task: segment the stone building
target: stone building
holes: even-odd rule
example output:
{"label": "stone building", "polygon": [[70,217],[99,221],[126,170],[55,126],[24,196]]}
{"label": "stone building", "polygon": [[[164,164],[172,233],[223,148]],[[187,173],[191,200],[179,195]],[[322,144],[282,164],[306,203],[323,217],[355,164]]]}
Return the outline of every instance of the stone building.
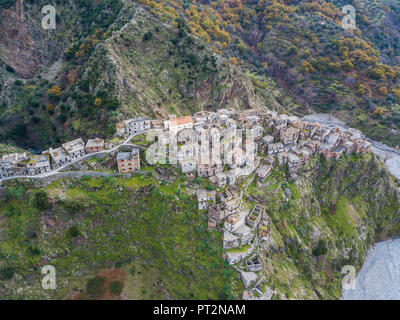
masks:
{"label": "stone building", "polygon": [[54,167],[57,168],[61,167],[71,162],[71,158],[69,154],[66,152],[64,148],[60,147],[61,148],[54,149],[50,148],[49,151],[49,153],[54,164]]}
{"label": "stone building", "polygon": [[33,175],[42,174],[50,171],[51,169],[50,162],[48,157],[44,155],[40,155],[42,156],[37,156],[28,163],[27,167],[28,173],[29,175]]}
{"label": "stone building", "polygon": [[86,153],[93,153],[103,151],[105,143],[104,144],[104,139],[96,138],[94,139],[89,139],[86,145]]}
{"label": "stone building", "polygon": [[139,149],[137,148],[133,148],[131,152],[121,152],[117,154],[117,158],[118,168],[120,173],[137,172],[141,171],[140,170],[140,156]]}
{"label": "stone building", "polygon": [[85,144],[82,138],[79,138],[72,141],[65,143],[62,145],[65,150],[71,159],[72,160],[78,159],[84,156],[85,154]]}

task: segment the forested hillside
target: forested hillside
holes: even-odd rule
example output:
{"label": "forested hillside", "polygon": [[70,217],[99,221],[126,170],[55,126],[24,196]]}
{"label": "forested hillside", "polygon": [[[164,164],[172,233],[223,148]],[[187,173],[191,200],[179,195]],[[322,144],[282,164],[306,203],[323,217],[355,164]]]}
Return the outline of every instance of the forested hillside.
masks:
{"label": "forested hillside", "polygon": [[[100,1],[57,1],[57,29],[48,31],[40,28],[42,1],[1,1],[0,7],[2,38],[0,42],[0,56],[2,63],[0,70],[0,111],[1,141],[28,147],[45,148],[68,137],[104,135],[112,136],[115,122],[127,116],[144,115],[163,117],[169,113],[182,113],[204,109],[215,109],[225,105],[241,108],[253,107],[279,109],[300,115],[312,112],[332,112],[353,127],[360,128],[371,137],[395,146],[399,145],[400,95],[399,72],[399,4],[395,1],[276,1],[248,1],[244,0],[226,1],[151,1],[147,0],[131,1],[114,0]],[[342,29],[342,6],[352,4],[356,10],[356,30]]]}

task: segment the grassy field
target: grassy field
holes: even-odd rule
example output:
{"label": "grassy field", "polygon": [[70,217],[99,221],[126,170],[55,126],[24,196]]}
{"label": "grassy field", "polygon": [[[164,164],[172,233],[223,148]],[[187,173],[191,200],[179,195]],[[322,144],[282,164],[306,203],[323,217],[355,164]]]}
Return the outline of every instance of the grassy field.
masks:
{"label": "grassy field", "polygon": [[[84,178],[76,181],[59,180],[42,189],[19,185],[9,186],[8,201],[0,203],[0,275],[11,269],[12,278],[1,280],[0,295],[6,299],[21,298],[55,298],[88,299],[106,298],[161,299],[175,298],[184,299],[224,299],[232,297],[231,286],[233,271],[222,259],[222,248],[219,232],[208,232],[206,218],[198,213],[196,200],[178,189],[178,182],[158,188],[158,183],[150,177],[136,176],[131,179],[115,178]],[[41,277],[40,272],[43,265],[53,265],[57,272],[57,290],[44,291],[40,286]],[[46,194],[43,199],[36,194]]]}

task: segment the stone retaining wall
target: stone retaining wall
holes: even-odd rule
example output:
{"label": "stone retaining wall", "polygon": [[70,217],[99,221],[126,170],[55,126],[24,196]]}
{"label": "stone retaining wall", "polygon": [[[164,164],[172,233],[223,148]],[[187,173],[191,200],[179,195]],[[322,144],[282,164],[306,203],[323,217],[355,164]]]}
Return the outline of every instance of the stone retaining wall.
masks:
{"label": "stone retaining wall", "polygon": [[0,201],[5,200],[6,198],[7,187],[0,187]]}

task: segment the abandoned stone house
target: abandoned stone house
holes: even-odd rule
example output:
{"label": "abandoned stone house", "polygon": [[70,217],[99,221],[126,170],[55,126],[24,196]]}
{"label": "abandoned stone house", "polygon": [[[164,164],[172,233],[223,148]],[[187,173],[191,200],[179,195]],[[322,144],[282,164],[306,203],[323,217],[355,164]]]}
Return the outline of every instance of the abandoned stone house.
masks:
{"label": "abandoned stone house", "polygon": [[348,141],[345,141],[343,145],[346,155],[348,155],[352,154],[355,150],[356,148],[355,143],[351,142],[353,141],[346,140]]}
{"label": "abandoned stone house", "polygon": [[217,186],[221,188],[221,187],[225,187],[227,183],[227,176],[225,174],[221,173],[217,173],[215,176],[216,178],[216,182]]}
{"label": "abandoned stone house", "polygon": [[257,272],[262,270],[262,265],[261,260],[258,255],[254,255],[256,256],[253,256],[249,259],[246,262],[246,267],[247,271]]}
{"label": "abandoned stone house", "polygon": [[140,133],[151,128],[151,122],[149,118],[147,117],[141,117],[137,118],[134,118],[122,121],[122,122],[117,123],[116,128],[117,126],[117,135],[121,136],[126,135],[131,135]]}
{"label": "abandoned stone house", "polygon": [[223,173],[226,177],[226,181],[228,185],[233,186],[235,183],[238,177],[238,174],[239,168],[235,168],[235,169],[230,170]]}
{"label": "abandoned stone house", "polygon": [[285,149],[284,150],[284,145],[282,143],[278,142],[279,143],[270,144],[268,148],[268,155],[275,155],[279,153],[279,152],[283,152]]}
{"label": "abandoned stone house", "polygon": [[220,203],[218,204],[212,205],[208,207],[208,215],[211,220],[217,223],[219,223],[225,219],[230,213],[231,215],[231,211],[227,210],[224,204]]}
{"label": "abandoned stone house", "polygon": [[278,115],[274,118],[274,122],[275,126],[286,126],[288,123],[289,118],[288,115],[284,114],[280,114]]}
{"label": "abandoned stone house", "polygon": [[117,154],[117,158],[118,168],[120,173],[137,172],[141,171],[140,170],[140,156],[139,149],[137,148],[133,148],[131,152],[120,152]]}
{"label": "abandoned stone house", "polygon": [[50,162],[48,157],[44,155],[42,155],[36,157],[29,162],[27,166],[27,170],[29,175],[33,175],[42,174],[50,171],[51,169]]}
{"label": "abandoned stone house", "polygon": [[12,169],[12,165],[11,161],[4,159],[0,159],[0,178],[7,178],[13,175],[14,174]]}
{"label": "abandoned stone house", "polygon": [[74,160],[82,157],[86,154],[85,151],[85,144],[82,138],[79,138],[72,141],[65,143],[62,145],[65,150],[71,159]]}
{"label": "abandoned stone house", "polygon": [[194,118],[196,122],[197,123],[202,122],[206,122],[215,120],[217,116],[216,113],[207,111],[201,111],[199,112],[194,114]]}
{"label": "abandoned stone house", "polygon": [[239,206],[240,202],[240,197],[238,197],[237,193],[232,189],[226,189],[226,190],[219,194],[220,199],[223,204],[224,202],[224,204],[228,211],[229,210],[233,210],[237,208]]}
{"label": "abandoned stone house", "polygon": [[189,173],[196,172],[197,170],[197,164],[195,160],[191,159],[187,159],[187,160],[180,161],[181,169],[182,173]]}
{"label": "abandoned stone house", "polygon": [[228,165],[230,169],[241,167],[245,165],[246,163],[246,155],[242,149],[238,147],[236,147],[229,151],[228,152],[226,156],[225,161],[224,163]]}
{"label": "abandoned stone house", "polygon": [[288,153],[285,151],[281,152],[280,152],[276,155],[278,162],[278,163],[280,166],[286,164],[287,162],[288,157]]}
{"label": "abandoned stone house", "polygon": [[206,163],[208,164],[198,164],[197,169],[197,173],[199,177],[204,177],[202,178],[211,177],[214,173],[212,167],[210,163]]}
{"label": "abandoned stone house", "polygon": [[255,206],[250,213],[250,214],[247,215],[246,219],[246,223],[253,229],[255,229],[258,225],[262,218],[264,214],[264,208],[261,206],[257,204]]}
{"label": "abandoned stone house", "polygon": [[291,127],[286,127],[281,130],[279,136],[280,141],[284,144],[296,144],[299,137],[300,131],[296,128],[289,126]]}
{"label": "abandoned stone house", "polygon": [[270,135],[267,135],[263,137],[260,144],[259,145],[259,149],[260,153],[265,153],[271,144],[273,144],[274,138],[274,137]]}
{"label": "abandoned stone house", "polygon": [[54,149],[50,148],[49,151],[49,153],[54,164],[54,168],[58,168],[71,162],[71,158],[69,154],[67,153],[63,147],[59,147],[61,148]]}
{"label": "abandoned stone house", "polygon": [[256,171],[257,176],[259,180],[259,181],[264,182],[268,176],[269,176],[272,171],[273,167],[272,165],[260,165]]}
{"label": "abandoned stone house", "polygon": [[29,160],[29,158],[26,152],[23,152],[19,153],[7,154],[2,157],[3,160],[6,160],[12,163],[13,164],[19,162],[23,162]]}
{"label": "abandoned stone house", "polygon": [[233,211],[230,211],[230,213],[224,224],[224,228],[229,231],[232,232],[234,232],[240,225],[244,224],[246,213],[245,215],[242,211],[238,211],[237,210]]}
{"label": "abandoned stone house", "polygon": [[288,163],[289,168],[290,168],[294,167],[299,166],[300,162],[300,160],[298,156],[296,154],[292,153],[288,153],[287,163]]}
{"label": "abandoned stone house", "polygon": [[372,144],[371,143],[371,142],[364,140],[360,143],[361,144],[356,145],[356,152],[364,154],[365,153],[369,150],[370,150]]}
{"label": "abandoned stone house", "polygon": [[196,155],[196,151],[193,145],[184,145],[180,147],[176,154],[177,158],[177,160],[179,163],[187,160],[192,159],[193,162],[197,158]]}
{"label": "abandoned stone house", "polygon": [[337,146],[339,147],[336,147],[331,150],[332,156],[333,158],[338,159],[339,159],[344,152],[346,150],[341,146]]}
{"label": "abandoned stone house", "polygon": [[233,230],[233,234],[234,234],[239,237],[241,241],[241,245],[249,244],[254,237],[254,233],[253,233],[251,228],[248,227],[245,223],[241,223],[238,227]]}
{"label": "abandoned stone house", "polygon": [[335,147],[340,143],[341,137],[338,133],[332,133],[334,134],[330,134],[325,137],[324,142],[325,142],[332,147]]}
{"label": "abandoned stone house", "polygon": [[212,202],[213,205],[216,201],[216,192],[213,190],[198,189],[196,193],[197,193],[198,205],[199,210],[206,210]]}
{"label": "abandoned stone house", "polygon": [[93,153],[103,151],[105,143],[104,144],[104,139],[96,138],[94,139],[89,139],[86,144],[86,153]]}
{"label": "abandoned stone house", "polygon": [[239,247],[241,245],[240,238],[237,236],[226,230],[225,229],[222,235],[223,247],[225,249],[230,249]]}
{"label": "abandoned stone house", "polygon": [[249,272],[241,271],[241,278],[245,288],[247,289],[248,288],[253,284],[255,283],[258,278],[257,274],[253,272]]}
{"label": "abandoned stone house", "polygon": [[158,129],[162,129],[163,127],[163,121],[158,119],[153,119],[155,120],[150,120],[151,128]]}

